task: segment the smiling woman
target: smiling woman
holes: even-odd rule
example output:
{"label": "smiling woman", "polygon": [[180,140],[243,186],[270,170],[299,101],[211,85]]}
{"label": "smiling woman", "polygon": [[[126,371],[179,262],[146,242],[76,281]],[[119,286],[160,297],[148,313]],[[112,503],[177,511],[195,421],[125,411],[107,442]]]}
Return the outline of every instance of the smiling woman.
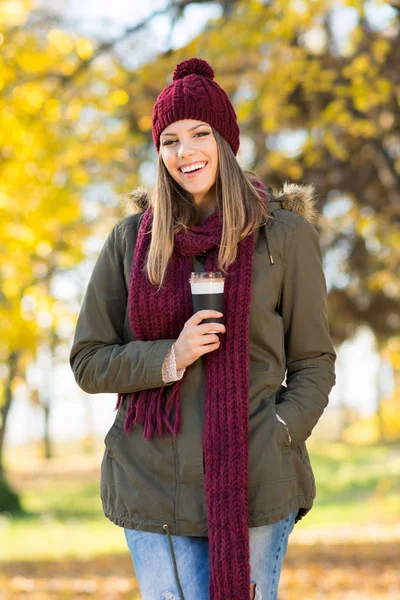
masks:
{"label": "smiling woman", "polygon": [[[242,169],[236,158],[239,147],[239,130],[235,111],[225,91],[215,82],[212,68],[204,59],[191,58],[177,65],[172,82],[159,95],[153,108],[152,133],[158,156],[157,176],[153,192],[139,191],[141,210],[118,222],[107,240],[94,269],[82,307],[70,360],[78,382],[86,392],[118,392],[117,416],[106,437],[100,484],[104,512],[111,521],[124,528],[143,600],[177,600],[276,599],[282,563],[293,526],[311,509],[315,495],[315,484],[305,442],[323,412],[333,383],[335,354],[328,332],[325,283],[317,232],[311,223],[315,217],[313,187],[285,184],[282,195],[275,200],[271,189]],[[189,281],[192,271],[224,272],[223,313],[212,310],[194,310]]]}

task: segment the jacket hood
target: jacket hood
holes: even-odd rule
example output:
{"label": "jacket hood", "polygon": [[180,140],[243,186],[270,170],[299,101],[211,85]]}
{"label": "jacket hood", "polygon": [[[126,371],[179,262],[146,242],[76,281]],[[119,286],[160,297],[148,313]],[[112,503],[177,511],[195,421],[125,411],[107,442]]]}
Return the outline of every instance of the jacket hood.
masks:
{"label": "jacket hood", "polygon": [[[277,196],[274,196],[271,186],[266,188],[269,193],[269,212],[281,208],[298,214],[304,217],[310,224],[315,224],[318,218],[318,212],[315,207],[316,199],[314,184],[298,184],[285,182]],[[146,210],[149,205],[150,193],[146,188],[140,186],[124,196],[126,209],[127,214],[142,212]]]}
{"label": "jacket hood", "polygon": [[279,204],[276,208],[280,208],[299,214],[312,224],[316,223],[318,219],[318,212],[315,207],[316,201],[315,187],[314,184],[298,184],[285,182],[277,197],[272,194],[272,198],[270,202],[272,211],[275,207],[274,204]]}

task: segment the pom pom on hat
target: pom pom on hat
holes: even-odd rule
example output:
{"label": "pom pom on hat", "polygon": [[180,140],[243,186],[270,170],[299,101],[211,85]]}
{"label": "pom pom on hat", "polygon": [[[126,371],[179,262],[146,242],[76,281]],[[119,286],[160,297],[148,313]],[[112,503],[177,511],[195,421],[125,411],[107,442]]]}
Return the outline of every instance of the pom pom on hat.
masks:
{"label": "pom pom on hat", "polygon": [[186,60],[178,64],[175,69],[172,83],[165,88],[158,96],[153,109],[152,122],[152,134],[157,153],[160,149],[160,135],[166,127],[176,121],[187,119],[199,120],[207,123],[222,135],[229,144],[236,156],[240,143],[240,132],[235,111],[233,106],[225,91],[214,80],[214,71],[207,61],[195,57]]}
{"label": "pom pom on hat", "polygon": [[192,74],[196,75],[200,75],[206,77],[211,80],[215,79],[214,78],[214,72],[212,68],[205,60],[197,58],[193,58],[185,60],[177,65],[173,75],[173,81],[180,79]]}

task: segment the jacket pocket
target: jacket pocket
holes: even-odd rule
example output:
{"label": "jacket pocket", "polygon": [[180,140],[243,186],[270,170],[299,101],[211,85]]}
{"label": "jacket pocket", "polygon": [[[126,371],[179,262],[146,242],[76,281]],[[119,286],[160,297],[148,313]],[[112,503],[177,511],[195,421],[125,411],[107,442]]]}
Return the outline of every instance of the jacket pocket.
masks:
{"label": "jacket pocket", "polygon": [[291,443],[289,439],[289,435],[288,430],[284,424],[280,421],[276,415],[276,422],[275,435],[277,444],[279,448],[283,451],[291,451]]}
{"label": "jacket pocket", "polygon": [[285,445],[283,432],[279,428],[280,424],[276,416],[275,405],[275,393],[259,398],[259,403],[253,402],[254,409],[250,414],[249,437],[249,486],[262,486],[274,482],[281,482],[294,479],[295,475],[290,457],[291,448]]}

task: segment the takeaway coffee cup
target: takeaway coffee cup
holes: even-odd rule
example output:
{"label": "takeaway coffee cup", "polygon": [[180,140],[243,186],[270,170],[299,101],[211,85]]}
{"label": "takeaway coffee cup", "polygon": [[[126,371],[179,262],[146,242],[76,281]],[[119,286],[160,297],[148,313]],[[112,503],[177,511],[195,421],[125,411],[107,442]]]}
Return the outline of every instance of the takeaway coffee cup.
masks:
{"label": "takeaway coffee cup", "polygon": [[[192,272],[189,281],[191,288],[194,313],[200,310],[214,310],[223,313],[224,303],[224,286],[225,276],[219,271],[207,271],[203,272]],[[214,322],[223,323],[223,317],[203,318],[202,323]],[[213,330],[211,333],[220,333]]]}

